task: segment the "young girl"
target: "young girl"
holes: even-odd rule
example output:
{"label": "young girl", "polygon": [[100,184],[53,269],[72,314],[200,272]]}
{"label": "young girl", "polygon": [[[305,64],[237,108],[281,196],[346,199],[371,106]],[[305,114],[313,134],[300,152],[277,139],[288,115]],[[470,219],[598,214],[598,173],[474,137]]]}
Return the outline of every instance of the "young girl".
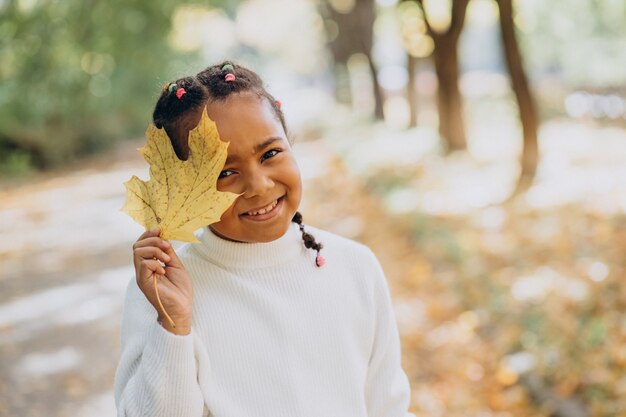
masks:
{"label": "young girl", "polygon": [[[182,78],[164,87],[153,114],[154,125],[165,129],[179,158],[187,159],[190,151],[187,142],[188,132],[197,125],[204,110],[216,124],[222,140],[230,142],[227,161],[218,178],[217,190],[241,194],[221,217],[220,221],[200,230],[199,243],[182,246],[176,253],[168,242],[160,239],[158,228],[142,234],[133,246],[136,275],[128,287],[122,324],[122,352],[115,379],[115,398],[119,417],[407,417],[410,394],[409,382],[401,366],[399,337],[385,276],[375,255],[362,244],[304,224],[298,209],[301,198],[301,180],[279,103],[264,88],[259,76],[250,70],[230,62],[212,66],[193,77]],[[153,286],[153,274],[158,276],[158,288],[162,304],[177,326],[173,327],[162,315]]]}

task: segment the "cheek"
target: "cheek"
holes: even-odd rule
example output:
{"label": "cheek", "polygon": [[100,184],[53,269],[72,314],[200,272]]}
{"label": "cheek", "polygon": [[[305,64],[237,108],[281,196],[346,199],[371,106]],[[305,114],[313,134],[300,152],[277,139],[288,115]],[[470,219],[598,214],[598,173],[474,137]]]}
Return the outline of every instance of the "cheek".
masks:
{"label": "cheek", "polygon": [[237,197],[225,212],[223,218],[225,218],[229,221],[232,221],[239,218],[238,211],[236,209],[237,205],[238,207],[238,202],[241,197]]}
{"label": "cheek", "polygon": [[[237,212],[235,209],[241,196],[238,196],[231,204],[223,213],[220,220],[220,223],[223,223],[231,221],[233,216],[237,217]],[[224,184],[224,182],[219,182],[216,187],[217,191],[222,192],[227,192],[236,193],[233,188],[232,184]]]}
{"label": "cheek", "polygon": [[221,191],[221,192],[225,191],[224,188],[224,186],[221,181],[218,180],[216,184],[216,187],[217,191]]}
{"label": "cheek", "polygon": [[230,177],[226,177],[217,182],[217,186],[216,187],[217,191],[224,192],[230,192],[238,194],[237,187],[237,183],[235,179]]}
{"label": "cheek", "polygon": [[236,210],[234,208],[234,203],[223,213],[219,221],[213,224],[213,227],[220,231],[224,236],[232,237],[238,233],[239,225],[239,217]]}
{"label": "cheek", "polygon": [[292,180],[292,183],[298,187],[300,190],[302,186],[301,174],[298,166],[295,160],[293,160],[290,166],[290,176]]}
{"label": "cheek", "polygon": [[301,199],[302,191],[302,183],[301,174],[295,160],[286,167],[285,174],[288,179],[287,184],[293,197],[294,197],[298,200],[295,203],[299,205]]}

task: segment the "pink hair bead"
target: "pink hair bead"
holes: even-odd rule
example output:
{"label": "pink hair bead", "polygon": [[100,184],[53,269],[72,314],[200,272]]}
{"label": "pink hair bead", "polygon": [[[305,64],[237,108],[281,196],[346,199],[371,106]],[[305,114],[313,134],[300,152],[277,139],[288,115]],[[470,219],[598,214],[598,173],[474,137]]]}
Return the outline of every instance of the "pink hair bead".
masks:
{"label": "pink hair bead", "polygon": [[184,88],[178,88],[176,92],[176,96],[179,100],[183,97],[182,96],[186,94],[186,92]]}
{"label": "pink hair bead", "polygon": [[235,80],[235,75],[231,73],[227,74],[226,73],[225,80],[227,82],[231,82]]}
{"label": "pink hair bead", "polygon": [[318,254],[315,261],[317,266],[320,267],[322,267],[325,263],[325,261],[324,257],[319,254]]}

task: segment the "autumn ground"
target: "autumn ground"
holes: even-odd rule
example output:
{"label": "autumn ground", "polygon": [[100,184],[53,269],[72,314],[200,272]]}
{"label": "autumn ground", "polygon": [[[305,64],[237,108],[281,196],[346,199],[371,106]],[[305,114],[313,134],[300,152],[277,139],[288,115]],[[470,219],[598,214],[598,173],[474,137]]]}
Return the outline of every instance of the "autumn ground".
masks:
{"label": "autumn ground", "polygon": [[[418,416],[547,416],[555,405],[596,416],[625,416],[626,290],[619,280],[624,278],[626,233],[623,160],[625,156],[623,134],[592,130],[587,136],[597,139],[592,147],[576,125],[547,126],[543,146],[548,162],[529,197],[508,203],[499,203],[511,181],[511,164],[499,153],[507,145],[473,142],[473,158],[457,155],[444,159],[436,154],[429,131],[418,131],[422,141],[408,140],[408,133],[392,133],[374,128],[333,139],[300,142],[295,147],[306,189],[302,209],[306,222],[367,243],[378,254],[389,279],[402,338],[404,367],[413,384],[412,409]],[[130,248],[141,229],[118,211],[124,200],[122,183],[135,173],[145,179],[145,165],[129,143],[107,154],[0,192],[0,416],[94,417],[115,415],[111,385],[119,352],[118,333],[125,284],[132,278]]]}

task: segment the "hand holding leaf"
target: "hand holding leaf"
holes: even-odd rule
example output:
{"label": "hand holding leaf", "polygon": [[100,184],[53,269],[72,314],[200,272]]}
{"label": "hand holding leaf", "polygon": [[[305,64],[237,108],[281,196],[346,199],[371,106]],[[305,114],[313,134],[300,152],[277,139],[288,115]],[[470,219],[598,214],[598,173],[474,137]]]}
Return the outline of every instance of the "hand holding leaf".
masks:
{"label": "hand holding leaf", "polygon": [[[148,230],[159,226],[161,239],[171,239],[188,242],[198,242],[193,232],[199,228],[219,221],[222,214],[231,204],[237,198],[237,194],[217,191],[217,179],[225,163],[228,144],[220,140],[215,124],[204,111],[197,127],[189,132],[189,158],[185,161],[179,160],[164,129],[159,129],[150,124],[146,132],[147,144],[139,150],[150,165],[150,180],[145,182],[134,176],[126,182],[127,198],[122,210]],[[174,328],[173,322],[161,303],[156,285],[157,275],[154,274],[155,289],[160,308]]]}

